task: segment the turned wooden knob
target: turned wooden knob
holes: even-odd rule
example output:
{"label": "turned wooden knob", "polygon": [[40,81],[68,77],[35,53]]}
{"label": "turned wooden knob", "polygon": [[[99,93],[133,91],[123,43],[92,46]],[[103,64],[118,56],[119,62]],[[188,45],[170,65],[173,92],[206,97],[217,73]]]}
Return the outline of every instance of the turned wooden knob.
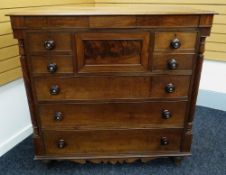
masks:
{"label": "turned wooden knob", "polygon": [[177,69],[177,61],[174,59],[170,59],[169,61],[168,59],[167,67],[168,65],[168,69],[173,70]]}
{"label": "turned wooden knob", "polygon": [[50,89],[51,90],[49,90],[51,95],[55,95],[59,94],[60,90],[59,86],[57,85],[52,85]]}
{"label": "turned wooden knob", "polygon": [[51,40],[46,40],[48,41],[44,41],[44,48],[47,50],[51,50],[55,48],[55,41]]}
{"label": "turned wooden knob", "polygon": [[171,112],[169,110],[165,109],[162,111],[162,118],[167,119],[169,119],[171,116]]}
{"label": "turned wooden knob", "polygon": [[66,144],[64,140],[62,139],[59,140],[57,145],[59,149],[61,149],[65,148]]}
{"label": "turned wooden knob", "polygon": [[47,72],[54,73],[57,71],[57,64],[55,63],[51,63],[47,65],[47,69],[49,71]]}
{"label": "turned wooden knob", "polygon": [[165,91],[168,93],[173,93],[175,90],[175,86],[171,83],[167,84],[165,87]]}
{"label": "turned wooden knob", "polygon": [[176,49],[180,48],[181,44],[181,43],[178,38],[174,38],[171,42],[170,44],[171,48]]}
{"label": "turned wooden knob", "polygon": [[167,137],[161,137],[161,142],[160,140],[161,145],[168,145],[169,143],[169,139],[168,141]]}
{"label": "turned wooden knob", "polygon": [[62,112],[55,112],[54,116],[54,120],[57,121],[61,121],[63,119],[63,115]]}

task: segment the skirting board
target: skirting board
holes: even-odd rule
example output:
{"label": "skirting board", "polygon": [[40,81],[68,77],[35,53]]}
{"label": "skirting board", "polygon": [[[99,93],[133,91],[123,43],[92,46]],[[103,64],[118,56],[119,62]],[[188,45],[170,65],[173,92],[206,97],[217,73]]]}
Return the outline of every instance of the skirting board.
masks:
{"label": "skirting board", "polygon": [[26,138],[32,134],[32,127],[33,126],[29,125],[27,126],[18,132],[0,145],[0,157],[10,150],[11,149],[22,141]]}
{"label": "skirting board", "polygon": [[225,111],[226,111],[226,93],[215,92],[213,91],[206,90],[200,89],[198,95],[198,97],[196,105],[200,106],[207,107],[220,110]]}

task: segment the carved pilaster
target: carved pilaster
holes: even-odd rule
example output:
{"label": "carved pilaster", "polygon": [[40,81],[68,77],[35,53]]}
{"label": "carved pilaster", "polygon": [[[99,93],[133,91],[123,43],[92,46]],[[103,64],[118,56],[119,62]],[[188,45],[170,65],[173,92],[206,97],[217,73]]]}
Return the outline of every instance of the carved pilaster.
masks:
{"label": "carved pilaster", "polygon": [[[206,35],[202,35],[203,34],[202,31],[204,30],[201,30],[201,36],[200,37],[199,46],[197,50],[196,66],[194,72],[193,79],[193,90],[191,93],[190,104],[188,112],[188,116],[185,127],[184,132],[184,136],[182,142],[182,148],[181,148],[183,152],[190,152],[190,150],[192,139],[192,122],[193,122],[196,105],[197,95],[198,95],[199,85],[201,74],[202,67],[204,56],[205,47],[205,43]],[[204,29],[205,33],[206,34],[206,30],[205,31]]]}
{"label": "carved pilaster", "polygon": [[31,120],[33,125],[33,129],[34,137],[40,136],[39,135],[38,127],[37,122],[37,121],[34,115],[35,115],[35,108],[34,101],[31,89],[31,80],[29,74],[27,62],[25,50],[24,45],[24,40],[22,39],[18,39],[19,51],[20,56],[20,60],[23,72],[23,77],[26,90],[28,102],[31,116]]}

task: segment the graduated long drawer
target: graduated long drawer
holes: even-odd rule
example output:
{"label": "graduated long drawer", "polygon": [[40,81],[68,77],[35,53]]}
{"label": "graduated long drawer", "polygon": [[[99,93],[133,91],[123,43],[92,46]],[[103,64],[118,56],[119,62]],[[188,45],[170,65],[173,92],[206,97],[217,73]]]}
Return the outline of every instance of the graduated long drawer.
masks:
{"label": "graduated long drawer", "polygon": [[130,99],[153,98],[169,98],[182,97],[186,98],[188,95],[190,83],[190,76],[130,76],[111,77],[101,76],[91,76],[87,77],[40,77],[35,79],[35,88],[38,101],[53,100],[100,100],[107,99],[111,100],[118,99]]}

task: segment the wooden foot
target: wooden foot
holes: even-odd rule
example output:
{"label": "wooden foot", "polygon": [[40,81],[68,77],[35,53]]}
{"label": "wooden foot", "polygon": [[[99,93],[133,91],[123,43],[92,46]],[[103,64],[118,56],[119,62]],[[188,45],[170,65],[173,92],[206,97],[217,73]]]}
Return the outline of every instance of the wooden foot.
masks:
{"label": "wooden foot", "polygon": [[178,166],[181,164],[182,160],[184,160],[184,157],[182,156],[178,156],[176,157],[172,157],[173,162]]}

